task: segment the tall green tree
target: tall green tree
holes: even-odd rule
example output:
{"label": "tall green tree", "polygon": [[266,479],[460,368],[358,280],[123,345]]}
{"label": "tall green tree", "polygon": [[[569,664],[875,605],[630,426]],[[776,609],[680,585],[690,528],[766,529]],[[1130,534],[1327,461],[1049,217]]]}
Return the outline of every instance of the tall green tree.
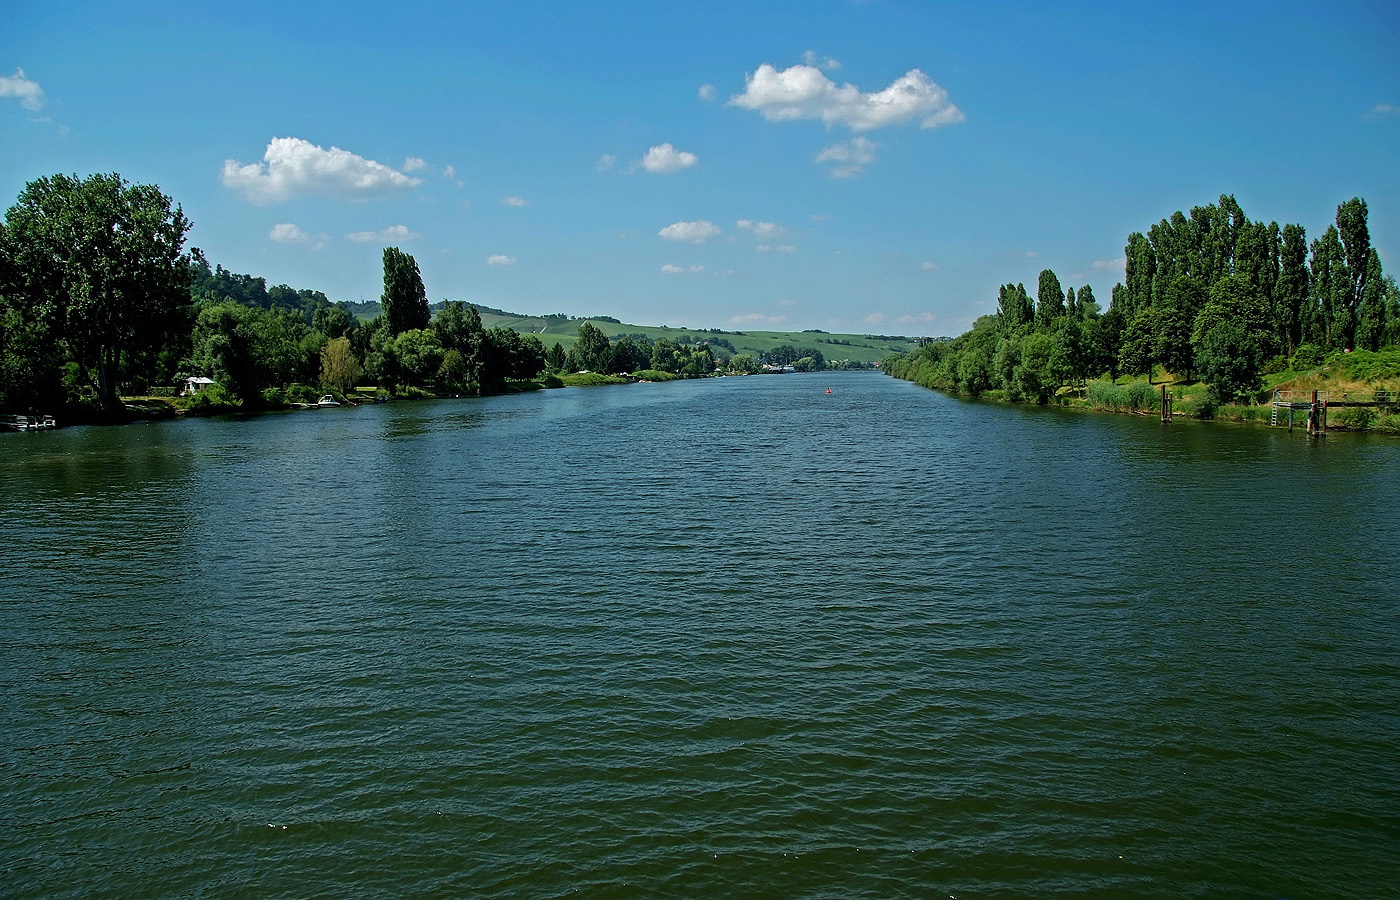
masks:
{"label": "tall green tree", "polygon": [[577,356],[581,369],[596,372],[609,372],[611,365],[611,345],[609,339],[599,328],[588,321],[583,321],[578,328],[578,340],[573,351]]}
{"label": "tall green tree", "polygon": [[1065,295],[1058,278],[1052,270],[1046,269],[1039,274],[1035,318],[1036,329],[1040,331],[1048,331],[1053,328],[1057,320],[1065,315]]}
{"label": "tall green tree", "polygon": [[457,301],[448,301],[432,320],[431,327],[445,353],[444,363],[449,364],[448,355],[452,354],[447,377],[455,386],[470,392],[479,390],[483,382],[485,332],[479,312],[475,306]]}
{"label": "tall green tree", "polygon": [[0,230],[0,255],[9,261],[0,273],[0,294],[20,310],[22,321],[39,326],[65,347],[67,355],[79,365],[83,378],[92,378],[98,399],[106,406],[116,406],[124,368],[135,356],[152,353],[176,328],[188,328],[189,287],[193,269],[183,244],[191,224],[179,206],[153,185],[132,184],[114,173],[87,177],[56,175],[28,183],[6,215],[4,228]]}
{"label": "tall green tree", "polygon": [[1307,265],[1307,245],[1305,231],[1301,225],[1289,224],[1283,227],[1281,237],[1279,274],[1275,292],[1275,317],[1281,340],[1287,352],[1291,354],[1304,341],[1304,331],[1310,328],[1313,317],[1308,304],[1310,292],[1310,277]]}
{"label": "tall green tree", "polygon": [[999,288],[998,305],[1003,328],[1010,332],[1030,326],[1034,320],[1034,306],[1023,285],[1004,284]]}
{"label": "tall green tree", "polygon": [[425,290],[418,266],[414,258],[395,247],[387,247],[383,252],[383,290],[381,302],[390,333],[395,336],[409,330],[429,328],[430,312]]}

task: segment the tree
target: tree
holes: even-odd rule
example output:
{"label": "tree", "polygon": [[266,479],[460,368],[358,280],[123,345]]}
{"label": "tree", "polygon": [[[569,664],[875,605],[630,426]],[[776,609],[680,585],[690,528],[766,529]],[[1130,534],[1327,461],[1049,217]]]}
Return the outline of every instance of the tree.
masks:
{"label": "tree", "polygon": [[381,302],[391,335],[396,336],[408,330],[429,328],[430,314],[425,290],[417,264],[413,257],[394,247],[387,247],[383,252],[383,292]]}
{"label": "tree", "polygon": [[1052,328],[1055,321],[1065,315],[1064,292],[1058,278],[1052,270],[1045,269],[1039,275],[1035,316],[1035,325],[1037,330],[1046,331]]}
{"label": "tree", "polygon": [[483,381],[484,351],[485,334],[479,312],[475,306],[457,301],[448,301],[432,321],[431,328],[445,352],[443,363],[448,369],[445,375],[454,387],[471,392],[479,390]]}
{"label": "tree", "polygon": [[556,373],[562,372],[565,368],[567,360],[565,350],[560,342],[555,342],[546,355],[546,365],[549,371]]}
{"label": "tree", "polygon": [[343,394],[352,388],[363,373],[361,366],[351,351],[349,339],[343,336],[330,339],[321,351],[321,381]]}
{"label": "tree", "polygon": [[1023,285],[1007,284],[1000,286],[998,300],[999,312],[1004,329],[1010,332],[1031,325],[1035,316],[1032,302],[1027,294]]}
{"label": "tree", "polygon": [[582,371],[607,372],[611,365],[611,348],[609,339],[599,328],[588,321],[583,321],[578,328],[578,340],[573,350],[577,357]]}
{"label": "tree", "polygon": [[193,269],[183,245],[191,224],[180,207],[153,185],[130,184],[115,173],[87,177],[56,175],[28,183],[6,215],[5,226],[0,232],[0,255],[10,262],[0,273],[0,294],[20,309],[22,320],[47,330],[49,337],[62,343],[85,377],[94,376],[97,399],[106,407],[116,406],[123,369],[132,355],[155,351],[176,327],[188,327],[184,317]]}
{"label": "tree", "polygon": [[1256,337],[1238,320],[1223,319],[1214,323],[1201,337],[1196,353],[1195,366],[1219,403],[1229,403],[1244,392],[1257,389],[1260,383],[1259,372],[1262,365],[1264,352]]}
{"label": "tree", "polygon": [[427,385],[437,374],[442,364],[444,351],[436,336],[430,329],[420,328],[402,332],[393,339],[393,351],[398,364],[401,378],[412,385],[421,386]]}
{"label": "tree", "polygon": [[1281,342],[1290,354],[1301,344],[1312,317],[1308,308],[1310,281],[1307,265],[1307,245],[1305,231],[1301,225],[1290,224],[1284,226],[1281,233],[1280,268],[1275,290],[1275,311]]}

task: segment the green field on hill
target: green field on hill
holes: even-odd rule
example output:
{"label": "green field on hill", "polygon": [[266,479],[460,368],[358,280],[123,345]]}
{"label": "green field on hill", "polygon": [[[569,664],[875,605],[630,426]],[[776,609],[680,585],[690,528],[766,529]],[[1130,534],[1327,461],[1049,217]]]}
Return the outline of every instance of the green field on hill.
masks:
{"label": "green field on hill", "polygon": [[[609,317],[573,317],[562,314],[539,316],[525,315],[478,305],[483,327],[507,327],[522,334],[534,334],[548,349],[558,342],[567,351],[576,343],[578,326],[589,321],[612,340],[627,335],[643,335],[654,342],[664,338],[682,344],[709,342],[724,355],[747,354],[757,359],[760,355],[784,344],[819,349],[829,365],[846,359],[872,365],[890,354],[910,351],[919,345],[916,336],[838,333],[818,331],[770,331],[703,329],[626,324]],[[379,314],[379,303],[371,302],[354,305],[354,314],[365,321]],[[433,304],[432,308],[435,313],[443,304]],[[733,347],[732,352],[726,345],[717,341],[724,341]]]}

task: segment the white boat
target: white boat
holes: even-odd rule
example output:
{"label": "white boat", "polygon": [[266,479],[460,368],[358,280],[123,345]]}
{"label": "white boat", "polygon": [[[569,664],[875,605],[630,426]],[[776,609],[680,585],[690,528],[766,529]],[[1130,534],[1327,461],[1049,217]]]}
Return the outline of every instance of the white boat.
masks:
{"label": "white boat", "polygon": [[37,421],[27,416],[19,415],[13,415],[0,419],[0,427],[11,429],[17,431],[21,431],[36,430],[41,427]]}
{"label": "white boat", "polygon": [[316,405],[323,408],[336,407],[341,405],[330,393],[322,396]]}

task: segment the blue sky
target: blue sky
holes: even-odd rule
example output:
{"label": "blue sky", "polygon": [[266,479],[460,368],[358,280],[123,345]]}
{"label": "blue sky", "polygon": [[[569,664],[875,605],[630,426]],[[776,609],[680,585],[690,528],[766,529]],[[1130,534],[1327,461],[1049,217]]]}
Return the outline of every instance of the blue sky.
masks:
{"label": "blue sky", "polygon": [[1400,10],[1385,2],[985,4],[932,2],[462,3],[62,3],[10,0],[0,14],[0,201],[9,206],[27,181],[47,174],[108,172],[162,186],[195,222],[189,241],[225,267],[347,300],[376,299],[382,287],[381,248],[394,244],[417,258],[431,300],[458,299],[529,313],[603,314],[640,324],[954,335],[994,308],[998,284],[1035,281],[1043,267],[1107,300],[1121,274],[1125,236],[1173,213],[1233,193],[1251,218],[1301,223],[1313,239],[1352,195],[1369,201],[1373,239],[1389,272],[1400,262]]}

